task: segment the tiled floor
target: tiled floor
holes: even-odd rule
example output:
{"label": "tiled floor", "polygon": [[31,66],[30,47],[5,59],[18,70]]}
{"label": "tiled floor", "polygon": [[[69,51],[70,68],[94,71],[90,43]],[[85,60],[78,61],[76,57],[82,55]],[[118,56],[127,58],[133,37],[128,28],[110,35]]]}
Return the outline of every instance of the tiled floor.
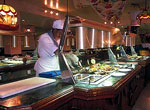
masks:
{"label": "tiled floor", "polygon": [[144,89],[141,93],[133,108],[132,110],[150,110],[150,82]]}

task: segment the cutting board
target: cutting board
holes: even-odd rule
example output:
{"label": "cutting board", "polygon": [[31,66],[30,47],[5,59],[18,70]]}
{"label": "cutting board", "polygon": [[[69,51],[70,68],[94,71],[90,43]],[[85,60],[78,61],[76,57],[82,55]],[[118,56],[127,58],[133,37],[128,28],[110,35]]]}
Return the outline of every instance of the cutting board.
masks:
{"label": "cutting board", "polygon": [[29,90],[42,86],[47,84],[52,83],[56,81],[55,79],[51,79],[38,77],[32,77],[34,78],[30,78],[14,82],[1,85],[0,86],[0,98],[4,98],[15,94],[23,92]]}

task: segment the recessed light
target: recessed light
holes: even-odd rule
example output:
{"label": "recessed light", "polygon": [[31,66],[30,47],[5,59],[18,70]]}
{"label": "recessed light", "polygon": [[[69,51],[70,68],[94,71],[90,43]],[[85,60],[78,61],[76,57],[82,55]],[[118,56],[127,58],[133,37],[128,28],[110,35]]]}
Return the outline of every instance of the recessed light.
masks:
{"label": "recessed light", "polygon": [[49,11],[45,10],[43,11],[46,13]]}
{"label": "recessed light", "polygon": [[56,16],[60,15],[58,14],[60,13],[56,13]]}
{"label": "recessed light", "polygon": [[50,14],[53,14],[53,11],[50,11]]}

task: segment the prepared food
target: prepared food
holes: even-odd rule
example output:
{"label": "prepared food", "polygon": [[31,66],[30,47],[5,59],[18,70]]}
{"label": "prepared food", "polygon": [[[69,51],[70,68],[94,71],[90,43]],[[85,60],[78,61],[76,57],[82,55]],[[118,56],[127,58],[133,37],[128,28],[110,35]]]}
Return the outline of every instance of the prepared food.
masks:
{"label": "prepared food", "polygon": [[4,60],[1,62],[5,63],[12,64],[23,64],[23,61],[10,60]]}

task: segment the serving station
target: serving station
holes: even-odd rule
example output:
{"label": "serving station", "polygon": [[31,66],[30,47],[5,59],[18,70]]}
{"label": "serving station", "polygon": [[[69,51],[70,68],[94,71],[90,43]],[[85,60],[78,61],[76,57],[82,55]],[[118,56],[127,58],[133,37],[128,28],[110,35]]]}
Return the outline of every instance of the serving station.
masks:
{"label": "serving station", "polygon": [[[119,54],[112,46],[116,44],[117,45],[123,45],[122,36],[119,34],[116,39],[116,34],[113,33],[114,28],[102,24],[79,18],[75,18],[71,23],[69,27],[74,36],[66,38],[66,43],[68,49],[76,48],[76,51],[71,53],[75,61],[76,55],[79,59],[79,60],[77,65],[71,62],[66,62],[72,73],[72,78],[75,82],[75,84],[65,83],[60,76],[53,78],[38,78],[34,77],[21,80],[13,82],[14,83],[2,81],[0,88],[2,88],[0,92],[0,109],[5,110],[129,110],[134,106],[135,102],[142,90],[149,80],[146,80],[146,74],[149,74],[148,70],[149,62],[150,64],[149,57],[145,56],[128,57],[128,56],[120,52]],[[33,67],[34,62],[30,61],[25,64],[21,62],[18,66],[12,67],[8,64],[10,69],[20,70],[20,68],[24,69],[28,71],[29,67]],[[6,59],[1,62],[5,67],[5,63],[13,62],[13,60],[7,61],[9,59]],[[1,72],[5,71],[9,72],[4,66]],[[8,89],[11,85],[12,89],[13,88],[11,93]],[[19,88],[15,88],[15,85],[19,85]],[[2,89],[6,86],[7,89]],[[68,43],[67,41],[72,41]],[[30,80],[33,79],[33,81]]]}
{"label": "serving station", "polygon": [[[52,109],[65,110],[69,109],[84,110],[85,108],[88,110],[95,109],[99,109],[110,110],[108,109],[117,110],[127,110],[132,107],[144,86],[144,82],[145,78],[143,69],[142,69],[141,65],[140,65],[136,63],[133,65],[127,63],[125,64],[121,64],[119,68],[117,64],[117,66],[113,72],[109,70],[101,71],[100,70],[96,71],[94,70],[95,66],[101,66],[100,64],[92,65],[94,66],[88,67],[94,71],[91,71],[90,69],[90,73],[82,70],[82,74],[81,71],[80,71],[74,74],[74,78],[75,78],[77,83],[75,85],[71,85],[63,82],[58,78],[55,82],[49,83],[43,86],[39,87],[26,91],[3,98],[0,99],[0,108],[3,109],[17,110],[22,109],[45,110]],[[113,67],[114,69],[114,66],[106,64],[107,65],[103,65],[103,67],[109,67],[107,68]],[[2,85],[3,86],[6,84]]]}

